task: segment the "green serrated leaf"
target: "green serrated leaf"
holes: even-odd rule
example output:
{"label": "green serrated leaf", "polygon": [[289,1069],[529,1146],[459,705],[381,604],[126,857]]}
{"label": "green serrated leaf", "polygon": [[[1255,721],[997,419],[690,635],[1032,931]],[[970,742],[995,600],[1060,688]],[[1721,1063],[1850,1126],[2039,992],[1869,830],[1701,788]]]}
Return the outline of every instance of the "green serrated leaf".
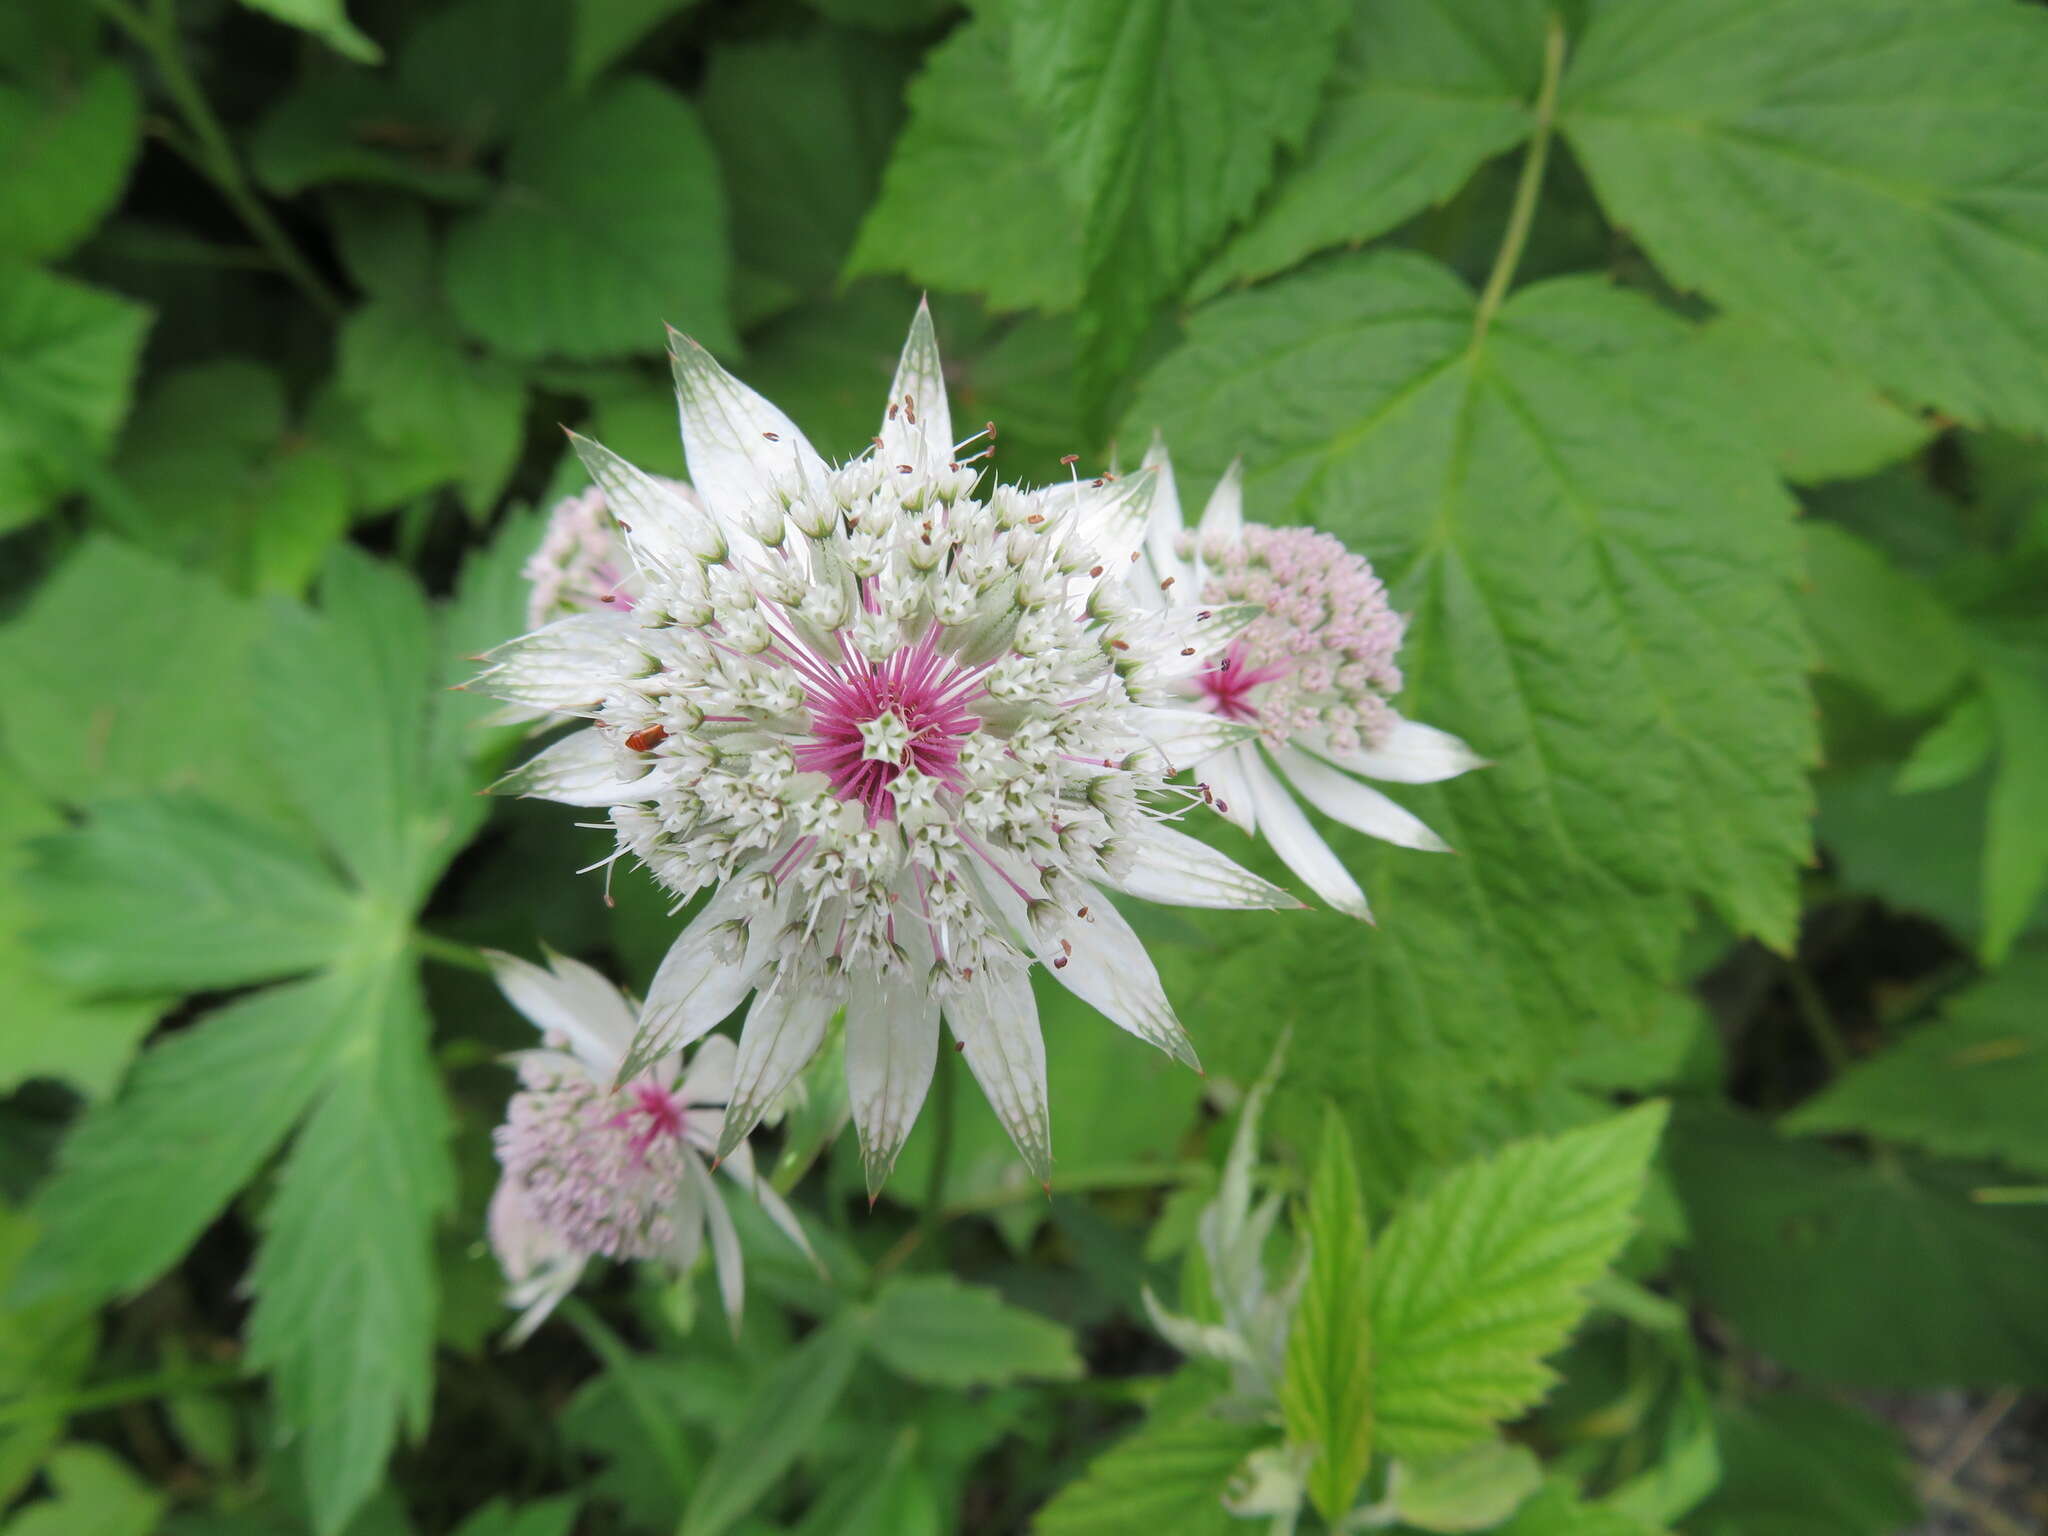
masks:
{"label": "green serrated leaf", "polygon": [[575,1496],[565,1496],[518,1505],[503,1499],[495,1500],[477,1511],[456,1528],[454,1536],[569,1536],[577,1518],[580,1501]]}
{"label": "green serrated leaf", "polygon": [[244,5],[317,37],[339,54],[360,64],[375,64],[382,61],[382,51],[373,40],[359,30],[349,19],[342,0],[241,0]]}
{"label": "green serrated leaf", "polygon": [[1999,972],[1948,1002],[1939,1021],[1919,1027],[1875,1056],[1857,1063],[1780,1123],[1793,1134],[1858,1133],[1952,1157],[1992,1159],[2048,1178],[2048,1006],[2048,951],[2016,953]]}
{"label": "green serrated leaf", "polygon": [[1815,1381],[1874,1387],[2033,1385],[2048,1383],[2048,1318],[2039,1305],[2039,1278],[2048,1262],[2048,1209],[1974,1204],[1972,1190],[2001,1181],[1995,1168],[1935,1164],[1895,1153],[1871,1163],[1816,1143],[1783,1139],[1752,1119],[1723,1112],[1680,1116],[1670,1138],[1669,1159],[1694,1237],[1683,1261],[1703,1300],[1721,1314],[1745,1343]]}
{"label": "green serrated leaf", "polygon": [[1345,9],[1331,0],[1281,0],[1251,11],[1229,0],[1139,0],[1111,7],[1080,0],[1017,0],[1012,6],[1013,74],[1022,94],[1047,122],[1069,199],[1082,210],[1084,289],[1080,323],[1084,369],[1099,396],[1130,361],[1158,305],[1177,291],[1233,224],[1247,214],[1272,176],[1278,148],[1298,148],[1311,122]]}
{"label": "green serrated leaf", "polygon": [[1380,919],[1371,944],[1307,962],[1358,968],[1345,1010],[1486,1052],[1496,1073],[1511,1074],[1584,1026],[1634,1028],[1661,1004],[1696,890],[1740,926],[1785,944],[1796,926],[1796,870],[1806,854],[1813,720],[1802,677],[1806,651],[1791,598],[1798,557],[1790,504],[1754,447],[1722,431],[1733,409],[1718,373],[1690,365],[1687,330],[1649,304],[1586,278],[1542,283],[1515,294],[1476,343],[1472,295],[1451,273],[1420,257],[1392,254],[1337,260],[1199,310],[1186,343],[1150,376],[1125,424],[1127,443],[1164,428],[1187,499],[1244,452],[1246,516],[1257,522],[1314,522],[1374,561],[1409,620],[1402,712],[1464,736],[1493,766],[1401,798],[1460,852],[1455,860],[1338,840]]}
{"label": "green serrated leaf", "polygon": [[1951,788],[1974,776],[1990,759],[1995,746],[1995,727],[1988,701],[1981,693],[1969,693],[1915,744],[1911,754],[1899,769],[1892,786],[1895,794],[1910,795]]}
{"label": "green serrated leaf", "polygon": [[727,311],[726,205],[709,143],[690,104],[663,84],[636,75],[532,112],[514,139],[507,162],[505,191],[493,205],[461,220],[449,234],[446,275],[449,302],[467,333],[507,356],[589,359],[658,350],[664,320],[716,351],[736,344]]}
{"label": "green serrated leaf", "polygon": [[[879,196],[869,210],[847,264],[848,277],[896,272],[941,290],[979,294],[995,309],[1064,310],[1078,301],[1081,289],[1081,245],[1039,123],[1009,83],[1009,32],[1000,16],[974,15],[925,56],[922,70],[907,89],[909,117],[886,168]],[[975,194],[948,205],[945,218],[930,216],[933,187],[972,187]]]}
{"label": "green serrated leaf", "polygon": [[1084,1371],[1069,1330],[1033,1313],[1008,1305],[993,1290],[962,1284],[946,1275],[899,1280],[884,1288],[877,1300],[869,1344],[882,1363],[910,1380],[941,1387],[995,1386],[1021,1379],[1077,1380]]}
{"label": "green serrated leaf", "polygon": [[1082,1477],[1066,1486],[1039,1512],[1033,1529],[1041,1536],[1125,1536],[1134,1531],[1172,1532],[1176,1536],[1229,1536],[1246,1528],[1222,1505],[1224,1490],[1247,1457],[1271,1440],[1272,1429],[1257,1424],[1234,1422],[1200,1412],[1147,1422],[1092,1461]]}
{"label": "green serrated leaf", "polygon": [[[0,1310],[0,1391],[12,1408],[8,1421],[0,1426],[0,1498],[11,1503],[34,1477],[64,1433],[69,1418],[67,1398],[92,1364],[99,1333],[96,1307],[74,1295],[62,1293],[25,1306],[10,1294]],[[0,1203],[0,1294],[7,1293],[36,1234],[32,1220]]]}
{"label": "green serrated leaf", "polygon": [[34,1210],[43,1238],[23,1265],[16,1300],[61,1294],[99,1299],[132,1292],[151,1281],[181,1254],[276,1147],[316,1092],[364,998],[360,977],[331,974],[258,993],[218,1011],[145,1053],[120,1097],[89,1112],[63,1145],[58,1172],[39,1192]]}
{"label": "green serrated leaf", "polygon": [[453,1204],[453,1172],[445,1143],[449,1127],[437,1074],[427,1053],[428,1020],[410,966],[371,962],[361,971],[341,973],[357,989],[344,1052],[333,1065],[319,1103],[296,1141],[264,1218],[265,1240],[249,1282],[257,1300],[247,1333],[250,1362],[273,1373],[280,1414],[300,1440],[308,1500],[317,1532],[338,1532],[376,1486],[400,1428],[423,1432],[430,1404],[436,1290],[431,1238],[434,1219]]}
{"label": "green serrated leaf", "polygon": [[1564,84],[1560,121],[1607,210],[1679,285],[1701,289],[1730,311],[1758,310],[1909,401],[1927,401],[1960,418],[2038,430],[2048,425],[2048,318],[2036,298],[2048,283],[2048,214],[2036,145],[2048,130],[2048,104],[2038,86],[2048,67],[2048,21],[2027,7],[1971,0],[1700,0],[1645,6],[1626,0],[1595,0]]}
{"label": "green serrated leaf", "polygon": [[406,34],[395,65],[395,86],[414,114],[439,127],[455,156],[473,163],[480,150],[524,129],[542,105],[558,97],[568,82],[576,15],[590,0],[452,0],[422,17]]}
{"label": "green serrated leaf", "polygon": [[61,829],[62,817],[26,784],[11,761],[0,755],[0,988],[16,1018],[35,1021],[33,1027],[0,1031],[0,1092],[9,1092],[31,1077],[62,1080],[92,1100],[109,1095],[164,1003],[160,999],[91,999],[54,981],[37,961],[24,937],[36,910],[18,880],[28,856],[25,840]]}
{"label": "green serrated leaf", "polygon": [[1497,1528],[1497,1536],[1665,1536],[1657,1528],[1626,1514],[1583,1501],[1568,1480],[1554,1480],[1520,1507],[1513,1519]]}
{"label": "green serrated leaf", "polygon": [[306,79],[257,122],[247,148],[251,170],[264,187],[282,196],[294,196],[312,187],[333,184],[392,187],[437,201],[467,205],[482,201],[492,190],[491,180],[473,165],[474,146],[442,120],[439,109],[412,100],[385,74],[349,72]]}
{"label": "green serrated leaf", "polygon": [[1722,1485],[1687,1521],[1687,1530],[1699,1536],[1888,1536],[1916,1525],[1923,1515],[1911,1483],[1912,1463],[1896,1432],[1852,1406],[1804,1393],[1778,1392],[1743,1403],[1728,1403],[1717,1416],[1716,1430],[1725,1454]]}
{"label": "green serrated leaf", "polygon": [[[872,201],[902,113],[902,87],[908,64],[904,51],[877,39],[820,28],[793,39],[773,38],[722,47],[713,53],[700,102],[706,130],[717,151],[730,201],[734,259],[742,275],[796,298],[830,290]],[[806,103],[800,117],[784,109],[791,97]],[[766,311],[757,303],[747,319],[759,319]],[[805,196],[791,196],[791,186],[805,187]]]}
{"label": "green serrated leaf", "polygon": [[1319,112],[1297,162],[1286,168],[1254,219],[1227,244],[1194,284],[1195,298],[1278,272],[1325,247],[1365,242],[1455,193],[1481,164],[1525,138],[1542,72],[1547,10],[1544,0],[1393,0],[1356,8]]}
{"label": "green serrated leaf", "polygon": [[1666,1114],[1662,1104],[1648,1104],[1581,1130],[1513,1144],[1483,1162],[1462,1166],[1397,1214],[1381,1236],[1371,1274],[1376,1409],[1380,1442],[1395,1456],[1426,1456],[1460,1450],[1542,1397],[1552,1378],[1542,1360],[1560,1346],[1587,1308],[1586,1287],[1604,1271],[1627,1239]]}
{"label": "green serrated leaf", "polygon": [[[572,12],[568,82],[573,89],[582,89],[664,21],[693,7],[698,0],[580,0]],[[713,54],[714,65],[727,50],[722,49]]]}
{"label": "green serrated leaf", "polygon": [[0,257],[39,259],[60,256],[89,234],[119,198],[141,144],[140,97],[127,70],[109,60],[91,71],[82,81],[63,82],[53,89],[24,89],[0,84]]}
{"label": "green serrated leaf", "polygon": [[1961,624],[1927,584],[1897,567],[1878,549],[1839,526],[1815,520],[1802,525],[1808,579],[1801,605],[1824,669],[1858,686],[1890,713],[1920,715],[1944,701],[1957,688],[1971,662],[1969,643]]}
{"label": "green serrated leaf", "polygon": [[25,266],[0,263],[0,533],[35,518],[91,477],[126,411],[132,381],[150,315],[144,307],[76,282]]}
{"label": "green serrated leaf", "polygon": [[1993,656],[1984,665],[1980,682],[1990,706],[1998,742],[1998,768],[1991,788],[1985,835],[1982,951],[1988,964],[1999,964],[2026,926],[2048,886],[2048,667],[2033,657],[2012,653]]}
{"label": "green serrated leaf", "polygon": [[39,914],[30,939],[49,970],[83,988],[105,992],[161,992],[230,986],[296,974],[327,964],[358,924],[357,911],[323,864],[307,850],[282,839],[275,830],[194,795],[107,803],[78,831],[44,839],[22,883]]}
{"label": "green serrated leaf", "polygon": [[1369,1231],[1350,1138],[1336,1109],[1326,1107],[1319,1150],[1301,1224],[1309,1261],[1287,1337],[1284,1377],[1278,1395],[1290,1443],[1313,1451],[1307,1477],[1308,1492],[1318,1512],[1334,1527],[1350,1509],[1371,1462],[1373,1422]]}
{"label": "green serrated leaf", "polygon": [[808,1447],[844,1391],[863,1346],[863,1331],[856,1318],[846,1315],[824,1325],[762,1376],[735,1418],[719,1450],[706,1465],[692,1492],[678,1536],[718,1536],[732,1528]]}

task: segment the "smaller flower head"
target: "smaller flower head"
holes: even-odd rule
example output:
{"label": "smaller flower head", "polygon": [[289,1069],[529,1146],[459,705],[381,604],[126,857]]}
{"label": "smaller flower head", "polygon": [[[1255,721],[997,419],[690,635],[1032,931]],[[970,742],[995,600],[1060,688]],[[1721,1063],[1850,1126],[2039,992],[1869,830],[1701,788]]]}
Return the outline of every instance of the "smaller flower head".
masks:
{"label": "smaller flower head", "polygon": [[[595,970],[559,956],[545,969],[506,955],[492,956],[497,978],[508,999],[543,1031],[544,1047],[518,1056],[520,1084],[494,1137],[503,1175],[489,1214],[489,1237],[508,1278],[508,1300],[525,1311],[514,1336],[524,1338],[573,1287],[590,1258],[663,1261],[682,1271],[694,1263],[709,1230],[724,1303],[736,1323],[744,1289],[737,1238],[706,1161],[723,1135],[735,1050],[726,1037],[707,1038],[686,1064],[679,1052],[662,1058],[624,1085],[614,1085],[637,1024],[633,1006]],[[809,1252],[801,1227],[778,1196],[756,1178],[750,1152],[743,1141],[722,1161],[722,1170],[747,1186],[782,1230]]]}
{"label": "smaller flower head", "polygon": [[[600,488],[594,487],[562,500],[549,512],[542,540],[521,571],[529,585],[528,622],[533,629],[578,612],[629,612],[638,600],[640,584],[619,523]],[[694,492],[679,482],[664,480],[659,482],[688,504],[695,502]]]}
{"label": "smaller flower head", "polygon": [[1151,580],[1164,608],[1250,602],[1264,613],[1216,654],[1191,684],[1199,708],[1258,730],[1257,739],[1224,746],[1200,761],[1198,775],[1216,808],[1249,832],[1263,832],[1280,858],[1318,895],[1338,910],[1370,920],[1365,895],[1293,799],[1288,786],[1326,816],[1356,830],[1410,849],[1447,852],[1447,845],[1409,811],[1359,779],[1422,784],[1447,779],[1484,764],[1458,737],[1401,717],[1391,702],[1403,685],[1397,657],[1406,627],[1368,561],[1325,532],[1245,523],[1240,470],[1234,463],[1218,484],[1195,531],[1186,529],[1165,448],[1156,442],[1145,463],[1160,476],[1145,542]]}

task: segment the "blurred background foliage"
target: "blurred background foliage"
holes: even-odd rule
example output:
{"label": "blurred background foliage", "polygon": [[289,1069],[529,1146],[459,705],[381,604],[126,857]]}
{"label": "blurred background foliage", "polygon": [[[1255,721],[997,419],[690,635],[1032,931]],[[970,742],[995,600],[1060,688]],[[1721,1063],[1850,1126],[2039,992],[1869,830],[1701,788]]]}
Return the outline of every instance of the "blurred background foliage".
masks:
{"label": "blurred background foliage", "polygon": [[[1502,1530],[1880,1535],[1934,1513],[1988,1533],[2041,1528],[2048,1343],[2048,201],[2048,16],[1997,0],[1567,0],[1560,76],[1536,0],[983,0],[14,0],[0,11],[0,1264],[0,1491],[8,1533],[970,1532],[1063,1530],[1231,1528],[1210,1492],[1174,1514],[1172,1469],[1090,1460],[1181,1387],[1139,1295],[1178,1295],[1242,1089],[1291,1041],[1265,1129],[1265,1186],[1300,1189],[1325,1101],[1337,1108],[1374,1221],[1461,1159],[1661,1093],[1678,1105],[1635,1240],[1515,1442],[1540,1450],[1552,1481]],[[975,1094],[920,1127],[872,1213],[826,1101],[785,1123],[777,1182],[797,1190],[837,1289],[748,1232],[754,1303],[729,1338],[704,1285],[620,1271],[516,1354],[496,1350],[499,1279],[478,1235],[519,1022],[487,984],[414,937],[578,954],[643,987],[678,923],[641,877],[574,876],[599,850],[558,808],[473,795],[515,748],[456,693],[468,656],[519,628],[536,510],[584,483],[558,427],[583,429],[655,472],[682,474],[660,323],[697,336],[837,456],[864,449],[909,313],[930,291],[958,421],[995,420],[1003,478],[1040,482],[1169,437],[1188,496],[1243,453],[1252,518],[1319,523],[1374,559],[1412,615],[1407,708],[1474,741],[1493,769],[1407,798],[1461,850],[1437,861],[1332,832],[1380,917],[1133,911],[1211,1074],[1198,1080],[1045,992],[1058,1179],[1045,1198]]]}

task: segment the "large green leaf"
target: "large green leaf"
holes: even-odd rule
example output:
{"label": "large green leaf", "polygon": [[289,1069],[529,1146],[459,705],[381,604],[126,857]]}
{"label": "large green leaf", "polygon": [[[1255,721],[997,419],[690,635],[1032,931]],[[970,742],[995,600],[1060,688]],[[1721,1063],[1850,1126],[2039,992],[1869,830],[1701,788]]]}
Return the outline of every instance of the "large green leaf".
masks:
{"label": "large green leaf", "polygon": [[1033,1529],[1041,1536],[1125,1536],[1134,1531],[1172,1532],[1176,1536],[1230,1536],[1247,1528],[1223,1506],[1224,1489],[1246,1458],[1272,1438],[1270,1428],[1197,1413],[1149,1421],[1094,1459],[1083,1476],[1064,1487],[1038,1515]]}
{"label": "large green leaf", "polygon": [[265,1217],[265,1241],[250,1280],[257,1299],[247,1338],[251,1363],[274,1372],[279,1412],[302,1440],[307,1492],[317,1530],[337,1532],[377,1485],[400,1426],[423,1433],[431,1401],[436,1290],[431,1239],[433,1220],[453,1203],[452,1171],[444,1144],[449,1130],[439,1082],[427,1050],[427,1020],[411,974],[388,965],[370,971],[349,1023],[349,1048],[328,1076],[321,1101],[297,1139]]}
{"label": "large green leaf", "polygon": [[1351,1141],[1335,1109],[1327,1111],[1301,1228],[1308,1247],[1308,1264],[1288,1335],[1280,1402],[1290,1443],[1312,1449],[1306,1483],[1315,1508],[1333,1527],[1348,1513],[1371,1462],[1373,1428],[1370,1239]]}
{"label": "large green leaf", "polygon": [[1704,1301],[1724,1316],[1748,1346],[1815,1380],[1874,1387],[2048,1384],[2048,1316],[2039,1305],[2040,1277],[2048,1263],[2048,1209],[1977,1205],[1972,1189],[2001,1182],[1995,1170],[1923,1162],[1893,1153],[1869,1163],[1825,1146],[1779,1138],[1760,1123],[1725,1112],[1684,1116],[1674,1125],[1669,1154],[1694,1238],[1683,1260]]}
{"label": "large green leaf", "polygon": [[122,1460],[100,1446],[83,1442],[62,1447],[51,1458],[47,1471],[52,1496],[22,1509],[4,1525],[5,1536],[70,1536],[89,1531],[95,1536],[151,1536],[162,1516],[166,1496],[136,1475]]}
{"label": "large green leaf", "polygon": [[1990,706],[1998,743],[1998,770],[1991,790],[1985,833],[1983,910],[1985,926],[1982,950],[1990,964],[2000,962],[2029,921],[2048,886],[2048,659],[2015,651],[1992,655],[1983,667],[1982,684]]}
{"label": "large green leaf", "polygon": [[1912,1464],[1896,1432],[1849,1405],[1802,1393],[1778,1392],[1744,1404],[1729,1404],[1717,1415],[1716,1430],[1723,1454],[1724,1474],[1721,1485],[1688,1520],[1687,1529],[1699,1536],[1888,1536],[1917,1524],[1922,1514],[1911,1484]]}
{"label": "large green leaf", "polygon": [[118,199],[141,143],[139,94],[125,68],[107,61],[80,81],[66,82],[49,91],[0,85],[0,256],[40,258],[59,256],[87,235]]}
{"label": "large green leaf", "polygon": [[1646,302],[1587,279],[1543,283],[1517,294],[1476,338],[1472,295],[1452,274],[1417,256],[1341,259],[1198,311],[1185,346],[1154,371],[1127,420],[1126,442],[1164,427],[1187,495],[1243,453],[1247,515],[1256,522],[1315,522],[1375,561],[1409,620],[1403,712],[1460,734],[1494,765],[1435,788],[1400,794],[1460,852],[1457,858],[1338,843],[1364,878],[1380,927],[1357,938],[1352,1010],[1493,1053],[1498,1071],[1514,1072],[1587,1022],[1637,1028],[1660,1003],[1695,893],[1705,895],[1735,923],[1781,945],[1792,936],[1809,801],[1803,770],[1815,747],[1791,585],[1798,567],[1791,507],[1753,446],[1720,430],[1732,412],[1719,371],[1690,365],[1687,330]]}
{"label": "large green leaf", "polygon": [[35,1213],[44,1235],[22,1268],[20,1297],[63,1295],[97,1298],[133,1292],[153,1279],[182,1253],[285,1137],[344,1044],[366,990],[360,976],[332,974],[255,994],[223,1009],[145,1053],[118,1101],[86,1117],[64,1143],[59,1171],[39,1192]]}
{"label": "large green leaf", "polygon": [[1954,694],[1971,662],[1969,640],[1961,624],[1927,584],[1897,567],[1882,551],[1838,525],[1814,520],[1802,527],[1808,581],[1800,602],[1823,669],[1858,686],[1888,712],[1905,715],[1922,715]]}
{"label": "large green leaf", "polygon": [[[35,1475],[64,1433],[68,1416],[66,1398],[92,1364],[99,1332],[96,1306],[67,1293],[24,1305],[11,1296],[0,1310],[0,1392],[12,1410],[0,1430],[0,1496],[11,1503]],[[0,1293],[12,1285],[20,1262],[35,1238],[34,1223],[10,1207],[0,1203]]]}
{"label": "large green leaf", "polygon": [[1700,289],[1728,309],[1761,311],[1909,401],[1932,403],[1960,418],[2038,430],[2048,425],[2048,313],[2038,301],[2048,278],[2048,174],[2037,148],[2048,128],[2048,20],[2031,7],[1981,0],[1688,0],[1655,5],[1597,0],[1566,77],[1561,122],[1607,209],[1678,284]]}
{"label": "large green leaf", "polygon": [[275,746],[251,697],[252,661],[264,619],[258,610],[210,581],[103,536],[86,540],[42,583],[28,607],[0,632],[0,716],[6,723],[9,750],[28,780],[48,798],[67,805],[159,790],[202,791],[245,812],[281,814],[266,763]]}
{"label": "large green leaf", "polygon": [[90,287],[25,266],[0,261],[0,532],[37,517],[92,475],[124,415],[149,313],[140,306]]}
{"label": "large green leaf", "polygon": [[[142,1037],[162,1009],[160,999],[89,998],[49,977],[23,938],[36,909],[18,880],[26,856],[25,839],[61,828],[61,816],[24,782],[13,764],[0,755],[0,994],[6,997],[13,1016],[33,1026],[0,1031],[0,1092],[10,1092],[27,1078],[46,1077],[62,1080],[92,1099],[111,1093]],[[0,1478],[0,1498],[8,1492]]]}
{"label": "large green leaf", "polygon": [[1459,1168],[1397,1214],[1380,1237],[1371,1272],[1375,1410],[1381,1445],[1397,1457],[1442,1454],[1475,1442],[1543,1396],[1553,1378],[1542,1361],[1562,1344],[1587,1307],[1586,1287],[1602,1274],[1627,1239],[1666,1114],[1662,1104],[1648,1104],[1578,1131],[1514,1143],[1489,1159]]}
{"label": "large green leaf", "polygon": [[2017,953],[1998,973],[1949,1002],[1940,1021],[1919,1027],[1874,1057],[1856,1064],[1782,1122],[1784,1129],[1801,1134],[1859,1133],[1954,1157],[1994,1159],[2048,1178],[2048,969],[2048,950]]}
{"label": "large green leaf", "polygon": [[664,320],[716,350],[731,347],[735,339],[727,311],[726,206],[710,145],[691,105],[668,88],[646,77],[627,77],[583,97],[556,101],[530,113],[512,142],[503,193],[492,205],[462,220],[451,233],[447,253],[447,295],[468,334],[509,356],[591,358],[658,350]]}
{"label": "large green leaf", "polygon": [[939,1275],[898,1281],[882,1289],[871,1325],[871,1348],[888,1367],[913,1381],[939,1386],[1001,1385],[1021,1378],[1076,1379],[1084,1373],[1071,1332],[1051,1321],[1005,1303],[996,1292]]}
{"label": "large green leaf", "polygon": [[[1003,21],[994,14],[972,17],[925,55],[922,71],[908,89],[909,118],[886,168],[880,195],[868,212],[847,266],[848,276],[896,272],[943,290],[980,294],[996,309],[1066,309],[1076,302],[1081,292],[1081,245],[1038,120],[1009,84],[1009,38]],[[943,188],[973,188],[971,195],[947,199]]]}
{"label": "large green leaf", "polygon": [[1297,163],[1286,168],[1255,218],[1229,242],[1196,283],[1197,295],[1283,270],[1318,249],[1371,239],[1454,193],[1483,161],[1514,146],[1526,135],[1543,68],[1546,7],[1542,0],[1386,0],[1356,8],[1319,114]]}
{"label": "large green leaf", "polygon": [[1299,147],[1313,116],[1345,8],[1331,0],[1278,0],[1252,10],[1230,0],[1137,0],[1118,6],[1084,0],[1016,0],[1012,7],[1015,79],[1049,126],[1057,163],[1072,202],[1082,210],[1084,287],[1081,321],[1084,371],[1103,392],[1128,363],[1158,304],[1177,292],[1234,223],[1246,216],[1273,175],[1277,149]]}

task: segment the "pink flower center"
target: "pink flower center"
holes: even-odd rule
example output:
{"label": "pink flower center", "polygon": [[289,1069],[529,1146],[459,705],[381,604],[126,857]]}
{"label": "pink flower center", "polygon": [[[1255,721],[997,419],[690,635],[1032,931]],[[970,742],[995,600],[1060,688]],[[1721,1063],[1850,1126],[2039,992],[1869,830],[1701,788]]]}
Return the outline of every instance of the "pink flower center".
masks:
{"label": "pink flower center", "polygon": [[1285,675],[1293,669],[1288,664],[1277,662],[1261,667],[1250,666],[1251,652],[1246,642],[1241,638],[1233,641],[1222,658],[1213,666],[1197,675],[1196,681],[1206,707],[1227,719],[1243,722],[1256,722],[1260,715],[1252,696],[1261,685]]}
{"label": "pink flower center", "polygon": [[633,1134],[628,1146],[635,1164],[644,1161],[650,1148],[663,1137],[680,1138],[683,1132],[684,1117],[682,1108],[671,1093],[652,1082],[643,1080],[629,1087],[633,1103],[611,1117],[606,1123],[616,1129],[633,1130],[635,1121],[644,1118],[644,1122]]}
{"label": "pink flower center", "polygon": [[962,668],[938,652],[936,626],[921,639],[876,665],[849,648],[843,664],[806,669],[804,680],[813,738],[792,752],[799,769],[826,774],[837,797],[865,805],[870,827],[896,816],[890,786],[909,767],[957,792],[967,787],[958,769],[962,743],[981,723],[966,707],[984,693],[979,680],[986,667]]}

